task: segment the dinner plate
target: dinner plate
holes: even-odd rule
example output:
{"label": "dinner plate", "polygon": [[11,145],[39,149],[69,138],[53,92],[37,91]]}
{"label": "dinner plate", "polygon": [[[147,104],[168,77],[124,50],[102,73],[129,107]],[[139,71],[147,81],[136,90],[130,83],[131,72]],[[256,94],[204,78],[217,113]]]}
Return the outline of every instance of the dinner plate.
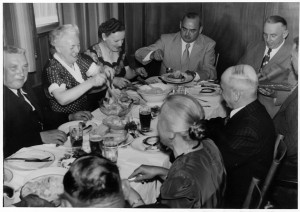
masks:
{"label": "dinner plate", "polygon": [[51,153],[47,151],[41,150],[37,150],[33,149],[31,150],[27,150],[19,152],[16,153],[9,157],[10,158],[37,158],[41,159],[49,157],[49,160],[51,161],[41,162],[26,162],[19,160],[5,160],[5,165],[13,169],[20,170],[32,170],[41,169],[41,168],[50,166],[54,161],[55,160],[55,156]]}
{"label": "dinner plate", "polygon": [[4,168],[3,173],[3,179],[4,183],[8,183],[13,179],[13,175],[12,171],[6,168]]}
{"label": "dinner plate", "polygon": [[176,84],[183,84],[188,83],[192,81],[193,81],[195,76],[190,75],[188,74],[186,78],[183,79],[185,80],[179,81],[178,79],[174,79],[167,77],[171,74],[173,73],[166,73],[168,74],[164,74],[161,76],[164,81],[169,83]]}
{"label": "dinner plate", "polygon": [[120,143],[119,142],[119,147],[125,147],[129,145],[133,142],[134,139],[133,138],[129,133],[128,136],[126,140]]}
{"label": "dinner plate", "polygon": [[202,96],[212,96],[219,95],[220,93],[220,89],[216,88],[204,87],[199,91],[199,95]]}
{"label": "dinner plate", "polygon": [[[68,122],[63,124],[58,127],[58,129],[66,133],[70,132],[69,131],[69,127],[74,125],[78,125],[79,122],[84,122],[82,121],[70,121],[72,122]],[[93,119],[94,120],[90,120],[86,122],[86,126],[91,125],[92,125],[93,129],[101,124],[101,121],[100,121]],[[88,133],[90,131],[92,130],[89,130],[88,132],[86,131],[87,132],[83,131],[83,133],[84,135]]]}
{"label": "dinner plate", "polygon": [[132,144],[131,142],[131,147],[136,150],[141,151],[147,153],[157,153],[161,151],[157,148],[157,144],[155,147],[151,148],[146,148],[150,146],[146,144],[145,143],[145,139],[149,138],[150,137],[154,137],[152,136],[141,136],[143,137],[139,137],[133,140]]}
{"label": "dinner plate", "polygon": [[68,170],[63,168],[57,167],[47,167],[49,168],[44,168],[33,172],[26,177],[24,181],[24,184],[21,189],[21,197],[24,197],[30,194],[35,194],[44,199],[55,204],[56,206],[60,206],[59,195],[64,192],[63,181],[64,176],[67,171]]}

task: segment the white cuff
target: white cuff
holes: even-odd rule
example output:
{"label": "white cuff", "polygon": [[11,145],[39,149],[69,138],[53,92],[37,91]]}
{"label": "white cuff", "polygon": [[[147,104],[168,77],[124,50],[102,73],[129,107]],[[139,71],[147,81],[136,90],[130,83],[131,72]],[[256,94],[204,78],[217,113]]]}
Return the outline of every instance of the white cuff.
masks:
{"label": "white cuff", "polygon": [[53,83],[49,86],[48,90],[50,95],[53,96],[52,92],[55,90],[59,89],[64,90],[66,90],[66,84],[64,84],[64,83],[59,86],[57,83]]}
{"label": "white cuff", "polygon": [[195,75],[194,81],[200,81],[200,77],[198,73],[196,72],[195,71],[196,75],[196,77]]}
{"label": "white cuff", "polygon": [[96,75],[98,73],[99,73],[100,66],[99,66],[95,63],[93,62],[90,66],[87,72],[86,71],[86,76],[89,77]]}
{"label": "white cuff", "polygon": [[153,52],[154,51],[150,51],[150,54],[149,52],[143,60],[143,62],[145,62],[151,60],[150,57],[150,56]]}

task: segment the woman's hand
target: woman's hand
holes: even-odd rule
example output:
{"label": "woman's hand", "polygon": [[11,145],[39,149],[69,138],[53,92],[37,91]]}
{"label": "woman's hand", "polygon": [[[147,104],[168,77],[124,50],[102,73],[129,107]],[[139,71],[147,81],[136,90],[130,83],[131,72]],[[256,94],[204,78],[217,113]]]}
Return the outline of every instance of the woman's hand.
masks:
{"label": "woman's hand", "polygon": [[93,87],[98,87],[104,85],[106,83],[106,79],[105,75],[101,74],[98,74],[94,75],[95,76],[89,78],[88,80],[91,82]]}
{"label": "woman's hand", "polygon": [[113,80],[114,87],[115,85],[116,87],[121,89],[127,87],[128,84],[130,84],[130,81],[122,77],[115,77]]}
{"label": "woman's hand", "polygon": [[147,77],[148,75],[148,74],[145,69],[146,68],[140,67],[135,69],[136,74],[142,76],[143,77]]}
{"label": "woman's hand", "polygon": [[143,181],[152,179],[157,176],[161,177],[164,180],[168,173],[168,169],[167,169],[163,167],[153,166],[146,165],[142,165],[136,169],[128,178],[130,180],[132,179],[133,181],[138,182],[143,182]]}
{"label": "woman's hand", "polygon": [[144,205],[144,202],[141,197],[140,194],[131,187],[129,181],[125,179],[123,179],[122,182],[122,188],[125,200],[127,200],[132,207],[136,207],[142,205]]}

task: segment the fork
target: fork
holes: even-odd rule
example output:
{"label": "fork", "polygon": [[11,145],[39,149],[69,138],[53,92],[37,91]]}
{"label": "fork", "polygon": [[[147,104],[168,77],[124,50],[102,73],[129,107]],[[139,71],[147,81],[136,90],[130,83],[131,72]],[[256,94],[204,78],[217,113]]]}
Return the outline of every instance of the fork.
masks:
{"label": "fork", "polygon": [[47,162],[52,160],[48,160],[51,158],[49,157],[45,157],[47,158],[41,158],[43,159],[37,158],[8,158],[4,159],[9,161],[12,160],[22,160],[26,162]]}

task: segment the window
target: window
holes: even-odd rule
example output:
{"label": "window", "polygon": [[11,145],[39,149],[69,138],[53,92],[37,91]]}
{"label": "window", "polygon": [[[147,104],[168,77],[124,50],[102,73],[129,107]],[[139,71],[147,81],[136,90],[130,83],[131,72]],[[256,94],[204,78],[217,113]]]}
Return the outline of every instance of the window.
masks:
{"label": "window", "polygon": [[59,20],[58,15],[57,4],[53,3],[33,3],[34,10],[35,20],[37,31],[38,33],[42,33],[51,30],[59,25]]}

